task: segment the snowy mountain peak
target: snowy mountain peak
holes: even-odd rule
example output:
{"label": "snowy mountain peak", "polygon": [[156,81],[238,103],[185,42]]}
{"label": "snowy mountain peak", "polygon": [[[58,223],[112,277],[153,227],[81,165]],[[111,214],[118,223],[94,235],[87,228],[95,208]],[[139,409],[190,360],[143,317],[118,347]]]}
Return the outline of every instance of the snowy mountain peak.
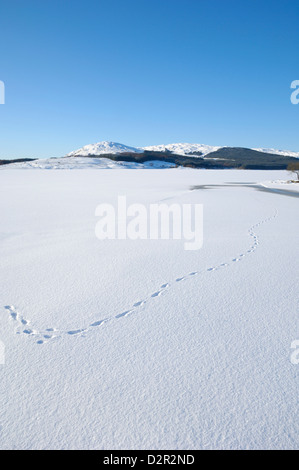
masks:
{"label": "snowy mountain peak", "polygon": [[[112,154],[118,155],[124,153],[143,153],[144,151],[163,152],[167,151],[177,155],[205,157],[211,153],[225,147],[214,146],[195,143],[177,143],[156,145],[141,147],[133,147],[115,142],[103,141],[93,144],[87,145],[66,155],[66,157],[88,157]],[[299,152],[294,152],[270,149],[252,149],[260,152],[292,157],[299,158]]]}
{"label": "snowy mountain peak", "polygon": [[286,150],[280,150],[264,148],[256,148],[252,150],[255,150],[261,152],[273,154],[285,156],[297,158],[299,158],[299,152],[295,152]]}
{"label": "snowy mountain peak", "polygon": [[178,155],[193,155],[196,153],[201,154],[201,156],[204,156],[219,149],[220,147],[201,144],[179,143],[172,143],[174,144],[148,146],[143,148],[144,150],[157,151],[163,152],[164,151],[169,151]]}
{"label": "snowy mountain peak", "polygon": [[90,144],[85,146],[66,155],[67,157],[80,156],[90,156],[106,154],[118,154],[127,152],[134,153],[142,153],[142,149],[137,148],[124,145],[116,142],[103,141],[94,144]]}

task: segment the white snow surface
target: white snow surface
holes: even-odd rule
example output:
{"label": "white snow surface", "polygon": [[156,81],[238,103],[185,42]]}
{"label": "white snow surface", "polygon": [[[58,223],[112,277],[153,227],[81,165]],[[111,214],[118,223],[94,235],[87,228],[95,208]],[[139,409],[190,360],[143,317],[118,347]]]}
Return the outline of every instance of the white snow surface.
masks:
{"label": "white snow surface", "polygon": [[[0,364],[0,449],[299,449],[298,388],[299,366],[291,362],[292,342],[299,339],[298,316],[298,199],[259,185],[260,181],[288,180],[287,172],[222,170],[169,170],[62,171],[4,170],[0,174],[0,209],[1,219],[0,242],[0,339],[5,345],[5,365]],[[184,251],[184,240],[98,240],[95,236],[95,209],[101,202],[116,204],[118,195],[126,195],[128,203],[200,203],[204,205],[204,245],[199,251]]]}
{"label": "white snow surface", "polygon": [[78,157],[75,156],[71,157],[54,158],[44,159],[38,159],[33,161],[13,163],[8,165],[7,167],[4,165],[0,166],[0,170],[9,169],[40,169],[44,170],[83,169],[125,169],[170,168],[174,167],[176,165],[169,163],[155,160],[142,163],[130,162],[124,162],[126,161],[119,162],[106,158]]}
{"label": "white snow surface", "polygon": [[262,186],[275,190],[282,191],[299,192],[299,181],[298,183],[291,180],[276,180],[272,181],[266,181],[261,183]]}

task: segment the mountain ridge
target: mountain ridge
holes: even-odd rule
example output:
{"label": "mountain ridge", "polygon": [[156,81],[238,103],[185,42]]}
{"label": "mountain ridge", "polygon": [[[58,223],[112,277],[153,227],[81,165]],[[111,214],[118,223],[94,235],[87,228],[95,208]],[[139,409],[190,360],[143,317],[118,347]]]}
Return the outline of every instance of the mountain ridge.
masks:
{"label": "mountain ridge", "polygon": [[[66,157],[81,156],[79,157],[90,156],[99,156],[105,154],[120,155],[123,153],[133,153],[140,154],[146,151],[163,152],[163,153],[168,152],[177,155],[193,156],[197,155],[201,157],[205,157],[212,153],[225,148],[246,148],[242,147],[214,146],[195,143],[182,143],[164,144],[141,147],[134,147],[115,142],[107,141],[103,141],[93,144],[89,144],[82,147],[67,154]],[[276,155],[297,158],[299,158],[299,152],[294,152],[287,150],[282,150],[258,148],[247,149],[265,154]]]}
{"label": "mountain ridge", "polygon": [[63,168],[67,169],[96,168],[160,168],[189,167],[199,169],[256,169],[281,170],[286,169],[290,163],[298,165],[299,153],[272,149],[251,149],[240,147],[226,147],[210,146],[202,144],[189,144],[185,143],[140,147],[131,147],[120,143],[104,141],[85,146],[68,154],[63,157],[43,159],[0,160],[0,167],[20,168],[57,169]]}

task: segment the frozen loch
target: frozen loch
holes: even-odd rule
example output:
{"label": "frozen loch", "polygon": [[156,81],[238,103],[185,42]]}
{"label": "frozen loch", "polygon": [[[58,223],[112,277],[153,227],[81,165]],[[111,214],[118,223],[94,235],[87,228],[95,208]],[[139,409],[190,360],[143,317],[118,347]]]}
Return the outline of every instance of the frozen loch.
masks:
{"label": "frozen loch", "polygon": [[[99,169],[47,171],[41,170],[3,169],[0,173],[0,342],[4,357],[0,357],[0,448],[8,449],[298,449],[298,383],[299,369],[294,342],[299,339],[298,310],[298,246],[299,220],[297,188],[266,183],[288,179],[286,172],[256,171],[169,169]],[[184,250],[184,240],[138,239],[98,239],[95,234],[97,219],[94,212],[99,204],[115,204],[119,195],[126,197],[129,204],[203,204],[203,246],[197,250]]]}

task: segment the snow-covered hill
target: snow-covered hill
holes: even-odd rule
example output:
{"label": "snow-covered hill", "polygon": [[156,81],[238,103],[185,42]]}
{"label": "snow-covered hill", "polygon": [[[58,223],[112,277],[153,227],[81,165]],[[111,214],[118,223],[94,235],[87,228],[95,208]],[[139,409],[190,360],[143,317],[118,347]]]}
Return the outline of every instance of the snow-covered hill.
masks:
{"label": "snow-covered hill", "polygon": [[202,153],[203,156],[217,150],[222,147],[200,144],[180,143],[155,145],[142,147],[132,147],[114,142],[103,141],[93,144],[87,145],[66,155],[67,157],[80,156],[92,156],[106,154],[119,154],[128,152],[131,153],[143,153],[144,150],[162,152],[169,151],[178,155],[189,155],[194,154],[194,152]]}
{"label": "snow-covered hill", "polygon": [[[188,155],[197,156],[193,153],[198,152],[202,153],[201,157],[207,156],[209,154],[225,147],[214,146],[201,144],[179,143],[175,143],[173,144],[163,145],[158,145],[148,146],[143,148],[144,150],[159,151],[163,152],[167,150],[173,153],[180,155]],[[267,153],[277,155],[299,158],[299,152],[295,152],[286,150],[281,150],[258,148],[251,149],[264,153]]]}
{"label": "snow-covered hill", "polygon": [[[158,145],[148,146],[141,148],[127,146],[119,143],[104,141],[95,144],[87,145],[70,153],[64,157],[58,158],[38,159],[30,161],[22,161],[5,165],[0,165],[0,169],[44,169],[83,169],[88,168],[113,169],[132,168],[130,169],[163,168],[169,168],[173,167],[177,164],[182,166],[181,157],[179,157],[178,162],[174,159],[167,159],[171,162],[166,162],[168,155],[154,155],[140,156],[144,151],[159,152],[171,152],[174,156],[177,155],[187,157],[189,161],[192,157],[198,164],[201,161],[196,158],[207,158],[210,162],[212,158],[216,160],[231,159],[235,161],[236,155],[241,161],[246,159],[243,153],[251,150],[213,146],[201,144],[177,143],[165,145],[164,144]],[[299,152],[295,152],[270,149],[250,149],[261,152],[260,158],[264,163],[268,161],[267,154],[269,154],[269,158],[274,155],[281,156],[282,164],[285,157],[292,157],[299,158]],[[124,153],[136,154],[137,159],[131,155],[128,159],[137,161],[121,161]],[[115,161],[109,158],[104,158],[109,155],[115,155],[114,159],[120,161]],[[234,151],[234,158],[232,159],[231,151]],[[211,156],[212,153],[218,151],[216,155]],[[255,160],[259,161],[258,153]],[[227,150],[231,150],[228,156]],[[143,161],[149,159],[150,157],[151,161]],[[222,153],[219,157],[219,150]]]}
{"label": "snow-covered hill", "polygon": [[150,161],[142,163],[130,162],[120,162],[114,161],[108,158],[101,158],[79,157],[73,156],[71,157],[56,158],[44,159],[40,159],[32,161],[16,163],[0,166],[0,169],[34,169],[53,170],[66,169],[143,169],[166,168],[174,167],[175,165],[170,163],[159,161]]}
{"label": "snow-covered hill", "polygon": [[[93,144],[87,145],[66,155],[68,157],[76,157],[96,156],[106,154],[119,154],[128,152],[131,153],[143,153],[144,150],[162,152],[169,151],[177,155],[188,155],[204,157],[224,147],[214,146],[195,143],[178,143],[154,145],[142,147],[132,147],[124,145],[120,143],[104,141]],[[299,152],[286,151],[280,150],[256,148],[254,150],[266,153],[299,158]]]}
{"label": "snow-covered hill", "polygon": [[78,156],[91,156],[105,154],[118,154],[127,152],[134,153],[142,153],[142,149],[137,148],[124,145],[119,143],[113,142],[104,141],[93,144],[87,145],[77,150],[73,151],[67,155],[67,157]]}
{"label": "snow-covered hill", "polygon": [[178,155],[190,155],[197,156],[193,154],[196,152],[203,154],[200,156],[204,156],[221,148],[221,147],[206,145],[202,144],[178,143],[163,145],[157,145],[149,146],[142,148],[145,150],[158,151],[160,152],[169,151]]}
{"label": "snow-covered hill", "polygon": [[265,153],[273,154],[290,157],[299,158],[299,152],[295,152],[286,150],[266,149],[262,148],[255,148],[257,149],[252,149],[254,150]]}

